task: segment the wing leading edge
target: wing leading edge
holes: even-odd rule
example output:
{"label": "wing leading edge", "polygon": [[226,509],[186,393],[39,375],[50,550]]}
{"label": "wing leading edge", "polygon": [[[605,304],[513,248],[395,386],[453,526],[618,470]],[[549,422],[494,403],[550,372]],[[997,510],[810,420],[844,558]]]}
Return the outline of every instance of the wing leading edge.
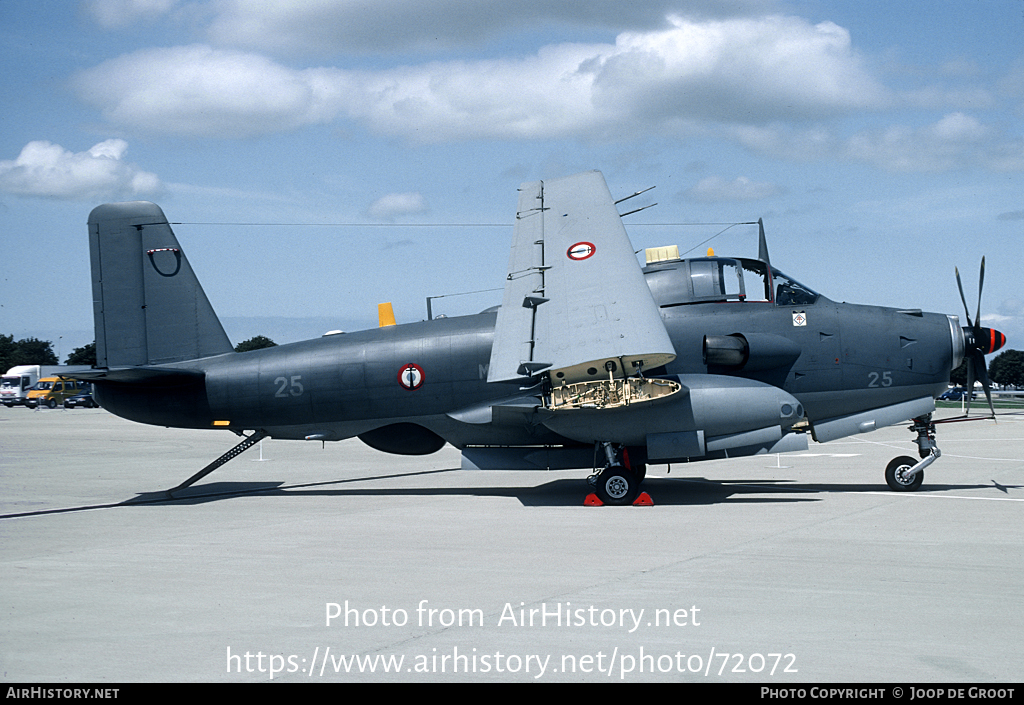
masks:
{"label": "wing leading edge", "polygon": [[666,364],[675,358],[675,352],[602,174],[596,170],[560,179],[525,183],[520,189],[507,281],[497,322],[488,375],[488,382],[509,381],[547,372],[554,384],[623,377]]}

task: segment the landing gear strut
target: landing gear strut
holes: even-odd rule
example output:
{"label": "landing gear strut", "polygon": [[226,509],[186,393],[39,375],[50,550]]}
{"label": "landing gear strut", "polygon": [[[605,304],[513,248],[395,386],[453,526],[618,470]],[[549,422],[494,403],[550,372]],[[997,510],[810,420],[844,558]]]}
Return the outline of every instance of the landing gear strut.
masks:
{"label": "landing gear strut", "polygon": [[931,413],[913,419],[910,431],[917,434],[915,442],[918,446],[920,461],[908,456],[901,456],[890,462],[885,471],[886,482],[891,489],[898,492],[909,491],[916,491],[921,486],[924,476],[923,470],[941,456],[941,452],[937,447],[935,440],[935,425],[932,421]]}
{"label": "landing gear strut", "polygon": [[176,487],[166,491],[169,498],[175,498],[175,493],[190,486],[223,465],[260,441],[269,436],[268,432],[259,428],[247,437],[243,436],[244,440],[194,475]]}
{"label": "landing gear strut", "polygon": [[635,467],[630,464],[628,454],[621,446],[616,446],[609,442],[603,442],[599,444],[603,448],[607,462],[605,468],[588,479],[595,487],[595,492],[603,504],[610,505],[632,505],[639,495],[639,488],[645,474],[646,466],[640,465]]}

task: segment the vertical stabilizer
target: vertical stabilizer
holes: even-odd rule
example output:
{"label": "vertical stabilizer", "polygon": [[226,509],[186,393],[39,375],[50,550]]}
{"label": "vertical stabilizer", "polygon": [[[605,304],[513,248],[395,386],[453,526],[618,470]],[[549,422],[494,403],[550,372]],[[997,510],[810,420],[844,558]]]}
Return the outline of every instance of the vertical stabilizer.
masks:
{"label": "vertical stabilizer", "polygon": [[159,206],[148,201],[100,205],[91,212],[88,224],[89,229],[97,358],[98,367],[116,367],[163,364],[225,353],[233,349],[227,336]]}

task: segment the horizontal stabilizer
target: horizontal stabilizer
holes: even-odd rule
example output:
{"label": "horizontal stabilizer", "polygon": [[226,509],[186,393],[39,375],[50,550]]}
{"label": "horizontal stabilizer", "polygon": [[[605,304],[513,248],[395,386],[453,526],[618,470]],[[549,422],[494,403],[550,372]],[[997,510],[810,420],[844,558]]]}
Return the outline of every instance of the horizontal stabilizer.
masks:
{"label": "horizontal stabilizer", "polygon": [[128,367],[112,369],[96,369],[64,375],[69,378],[92,382],[147,383],[157,384],[164,383],[178,383],[190,381],[201,381],[206,375],[200,371],[172,368],[150,367]]}

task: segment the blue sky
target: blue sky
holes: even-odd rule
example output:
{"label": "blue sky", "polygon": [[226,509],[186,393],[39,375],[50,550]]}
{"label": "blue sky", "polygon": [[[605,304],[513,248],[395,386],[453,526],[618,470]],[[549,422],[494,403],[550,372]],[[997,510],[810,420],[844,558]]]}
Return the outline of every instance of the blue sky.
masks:
{"label": "blue sky", "polygon": [[[282,342],[376,324],[376,303],[392,300],[399,323],[425,318],[425,297],[502,287],[519,183],[600,168],[617,196],[657,185],[637,202],[659,204],[625,220],[635,248],[678,243],[685,252],[724,227],[671,225],[765,220],[773,264],[834,300],[963,314],[953,272],[959,266],[973,317],[980,259],[987,255],[983,321],[1006,332],[1010,347],[1024,348],[1024,293],[1019,272],[1024,252],[1024,0],[849,2],[750,0],[654,0],[643,2],[556,0],[318,0],[91,0],[0,3],[0,233],[4,265],[0,288],[0,333],[53,340],[62,356],[93,339],[86,220],[94,205],[116,200],[153,200],[163,207],[234,342],[262,332]],[[732,227],[712,242],[719,254],[756,255],[756,229]],[[500,302],[500,291],[436,300],[435,313],[466,314]]]}

